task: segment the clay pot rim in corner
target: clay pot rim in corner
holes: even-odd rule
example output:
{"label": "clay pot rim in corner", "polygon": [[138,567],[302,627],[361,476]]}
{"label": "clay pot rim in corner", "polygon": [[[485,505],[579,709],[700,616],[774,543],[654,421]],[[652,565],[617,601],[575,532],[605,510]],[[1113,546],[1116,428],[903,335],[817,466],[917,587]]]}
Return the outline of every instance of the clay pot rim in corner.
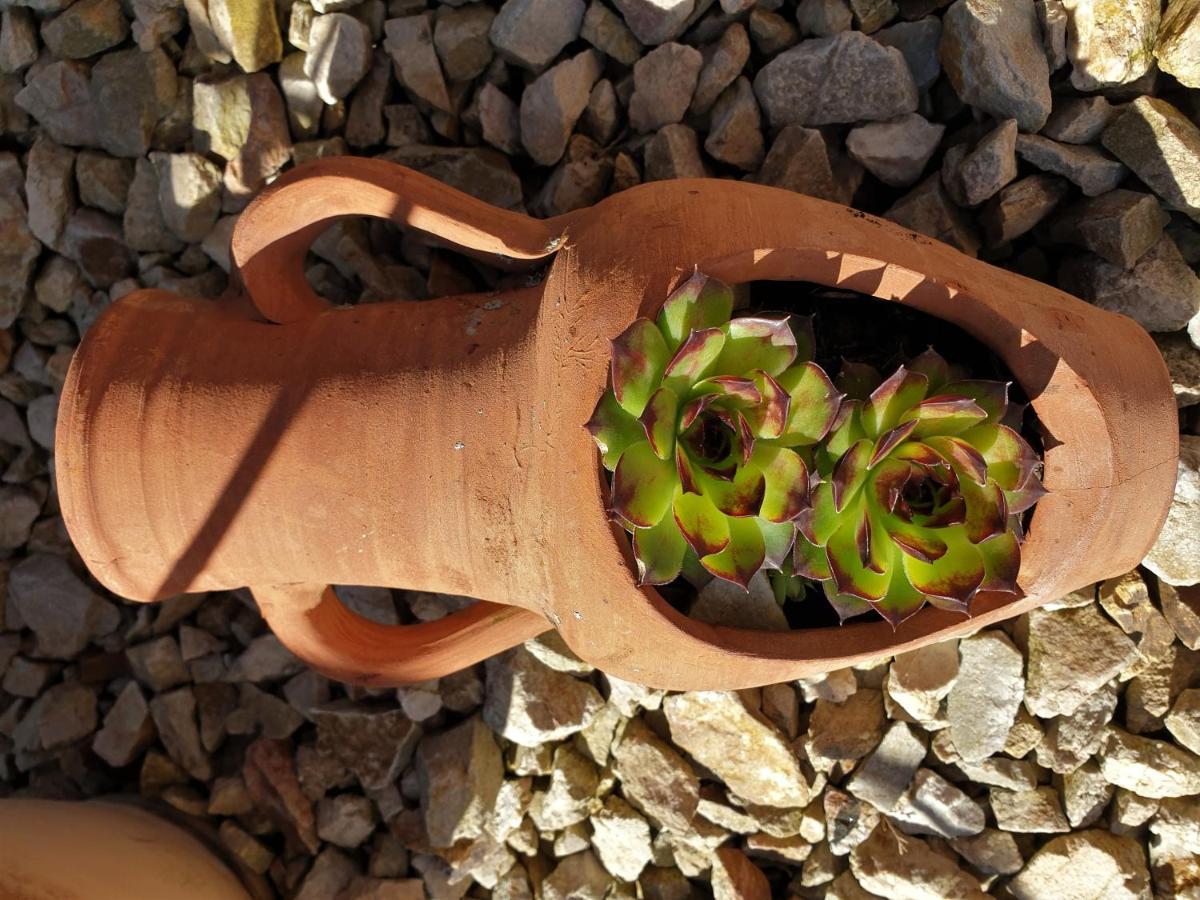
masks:
{"label": "clay pot rim in corner", "polygon": [[[651,611],[693,639],[717,649],[755,656],[819,663],[821,659],[844,655],[845,644],[853,644],[855,661],[891,655],[941,640],[961,636],[1032,609],[1053,598],[1027,588],[1031,581],[1057,581],[1047,573],[1029,574],[1026,563],[1032,549],[1040,547],[1039,537],[1051,515],[1041,503],[1033,508],[1023,544],[1017,593],[981,592],[972,601],[970,613],[956,613],[927,604],[897,627],[874,613],[850,619],[839,625],[768,630],[704,623],[674,609],[653,585],[638,585]],[[932,287],[955,299],[966,320],[977,314],[985,318],[990,311],[979,296],[933,274],[872,257],[826,250],[827,257],[842,259],[841,272],[850,278],[831,279],[812,272],[786,275],[758,273],[759,265],[773,255],[807,252],[797,247],[772,247],[722,254],[697,260],[696,269],[733,285],[764,281],[803,281],[831,288],[851,290],[871,300],[905,303],[954,325],[983,343],[1004,362],[1012,381],[1018,383],[1029,397],[1040,427],[1053,434],[1038,407],[1044,385],[1032,384],[1029,377],[1010,365],[993,332],[981,327],[975,333],[963,323],[892,294],[890,288],[898,282],[908,287]],[[628,566],[631,579],[636,583],[636,569],[630,536],[618,523],[611,526],[612,536]],[[604,516],[609,488],[597,453],[595,461],[597,480],[594,514]],[[1042,481],[1049,494],[1055,494],[1068,472],[1046,466]],[[848,282],[866,273],[881,273],[875,289],[854,288]],[[813,648],[826,638],[836,636],[841,649],[814,655]],[[681,267],[670,281],[672,287],[691,274]],[[1160,528],[1170,506],[1168,501],[1159,512]],[[1075,566],[1065,561],[1058,569],[1069,571]],[[1048,460],[1054,446],[1043,451],[1042,460]],[[642,308],[640,315],[652,315],[658,310]],[[1055,355],[1059,366],[1068,365],[1061,356]],[[1031,334],[1029,343],[1039,343]],[[1081,389],[1080,397],[1091,396]]]}

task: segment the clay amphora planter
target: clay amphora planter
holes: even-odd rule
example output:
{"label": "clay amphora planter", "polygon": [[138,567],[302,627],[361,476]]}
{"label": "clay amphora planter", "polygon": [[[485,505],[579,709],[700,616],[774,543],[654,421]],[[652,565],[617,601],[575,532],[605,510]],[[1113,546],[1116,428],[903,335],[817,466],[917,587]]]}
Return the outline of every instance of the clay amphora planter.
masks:
{"label": "clay amphora planter", "polygon": [[[241,216],[231,246],[242,286],[219,302],[183,299],[155,289],[130,294],[106,311],[77,350],[64,388],[56,436],[59,495],[69,532],[95,577],[121,596],[148,602],[184,592],[250,586],[270,626],[293,651],[332,677],[376,685],[437,677],[554,627],[583,659],[622,678],[671,689],[741,688],[805,676],[970,632],[1137,565],[1151,544],[1171,502],[1178,448],[1176,412],[1166,369],[1151,339],[1132,321],[863,213],[786,191],[732,181],[686,180],[640,185],[589,208],[544,221],[496,209],[404,168],[374,160],[341,157],[296,168],[273,184]],[[994,349],[1020,381],[1048,433],[1044,482],[1050,492],[1034,512],[1019,578],[1025,596],[978,595],[972,619],[927,607],[896,630],[882,620],[782,633],[709,626],[676,613],[653,589],[638,587],[627,536],[605,516],[606,488],[595,447],[584,426],[607,383],[611,341],[638,315],[652,315],[671,288],[696,267],[727,282],[803,279],[909,305],[954,323]],[[500,293],[334,309],[314,295],[302,275],[302,256],[320,230],[348,215],[388,218],[500,264],[550,264],[540,283]],[[382,627],[350,613],[327,587],[330,583],[391,586],[468,595],[487,600],[432,624]]]}

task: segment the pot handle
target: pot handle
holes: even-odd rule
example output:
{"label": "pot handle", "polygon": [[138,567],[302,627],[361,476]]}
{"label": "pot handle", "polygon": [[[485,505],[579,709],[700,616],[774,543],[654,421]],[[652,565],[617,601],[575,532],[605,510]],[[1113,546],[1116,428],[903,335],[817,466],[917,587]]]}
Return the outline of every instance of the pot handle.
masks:
{"label": "pot handle", "polygon": [[370,158],[336,157],[306,163],[285,173],[255,199],[239,217],[231,239],[231,260],[251,301],[266,319],[280,324],[301,320],[329,308],[329,303],[315,294],[304,277],[303,260],[313,240],[333,222],[347,217],[366,216],[389,220],[428,233],[474,254],[494,256],[506,261],[535,261],[551,255],[560,245],[561,223],[539,220],[494,206],[398,164]]}
{"label": "pot handle", "polygon": [[251,588],[266,623],[286,647],[319,672],[336,680],[377,687],[396,686],[445,676],[508,649],[551,629],[544,617],[522,608],[483,601],[438,620],[414,625],[383,625],[354,614],[338,599],[332,587],[309,584],[290,584]]}

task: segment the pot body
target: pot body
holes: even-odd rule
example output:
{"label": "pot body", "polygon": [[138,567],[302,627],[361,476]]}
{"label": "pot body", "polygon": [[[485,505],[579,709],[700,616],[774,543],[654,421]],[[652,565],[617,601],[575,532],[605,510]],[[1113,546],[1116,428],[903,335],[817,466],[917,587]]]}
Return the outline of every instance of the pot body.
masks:
{"label": "pot body", "polygon": [[122,900],[153,897],[157,900],[251,900],[252,895],[230,869],[196,837],[177,826],[137,807],[101,802],[82,803],[23,799],[0,799],[0,896],[14,900],[45,898],[60,900]]}
{"label": "pot body", "polygon": [[[1135,324],[1038,283],[970,259],[940,243],[855,211],[785,191],[723,180],[646,184],[559,219],[537,222],[487,207],[396,167],[370,160],[329,160],[290,172],[242,215],[232,251],[259,317],[238,309],[236,297],[215,306],[150,292],[122,299],[94,326],[75,357],[60,407],[58,471],[65,521],[91,570],[118,593],[149,600],[181,591],[251,584],[269,622],[294,651],[335,676],[376,683],[432,678],[554,625],[580,657],[623,678],[669,688],[739,688],[812,674],[974,630],[1136,565],[1156,536],[1171,499],[1178,451],[1175,410],[1167,372],[1151,339]],[[1028,394],[1048,435],[1044,498],[1033,515],[1019,580],[1025,596],[980,595],[969,619],[928,607],[895,630],[882,621],[781,633],[709,626],[677,614],[653,589],[637,586],[628,539],[605,515],[605,488],[594,445],[583,427],[606,384],[611,340],[637,315],[653,314],[672,286],[696,267],[726,281],[807,280],[905,303],[957,324],[1000,354]],[[494,296],[328,310],[302,280],[302,253],[327,221],[354,213],[389,217],[478,252],[531,260],[555,254],[539,286]],[[346,613],[326,583],[383,584],[465,594],[498,602],[409,640]]]}

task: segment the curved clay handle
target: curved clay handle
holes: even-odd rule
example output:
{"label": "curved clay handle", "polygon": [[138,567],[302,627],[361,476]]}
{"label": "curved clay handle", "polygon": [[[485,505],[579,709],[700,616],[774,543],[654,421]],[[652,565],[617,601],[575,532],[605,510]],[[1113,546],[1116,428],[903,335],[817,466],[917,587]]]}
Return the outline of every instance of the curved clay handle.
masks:
{"label": "curved clay handle", "polygon": [[295,322],[328,308],[328,303],[314,293],[304,277],[303,260],[312,242],[327,226],[344,217],[363,216],[385,219],[428,233],[467,251],[512,260],[539,260],[553,253],[561,243],[553,222],[533,219],[524,214],[503,210],[456,190],[432,178],[385,161],[365,158],[341,157],[314,161],[289,171],[258,196],[239,217],[231,242],[231,259],[252,302],[266,319],[279,323]]}
{"label": "curved clay handle", "polygon": [[329,586],[294,584],[251,588],[266,623],[289,650],[326,676],[342,681],[377,687],[401,685],[441,677],[478,662],[547,631],[551,627],[543,617],[526,609],[482,601],[436,621],[412,625],[381,625],[357,615],[344,606]]}

